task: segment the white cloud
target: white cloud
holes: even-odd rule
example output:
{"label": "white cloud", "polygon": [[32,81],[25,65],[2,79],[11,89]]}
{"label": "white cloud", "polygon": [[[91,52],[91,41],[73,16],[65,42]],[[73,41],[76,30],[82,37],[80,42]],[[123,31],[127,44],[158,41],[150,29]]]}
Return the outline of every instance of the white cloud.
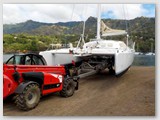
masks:
{"label": "white cloud", "polygon": [[[5,24],[12,23],[16,23],[23,22],[30,19],[36,21],[51,23],[60,22],[73,21],[77,21],[86,20],[89,16],[93,16],[96,17],[97,15],[97,5],[95,4],[4,4],[3,7],[3,23]],[[106,5],[102,5],[102,13],[104,14],[108,12],[109,11],[111,11],[110,16],[111,16],[117,19],[124,19],[125,17],[128,19],[132,19],[139,16],[143,16],[146,12],[147,14],[147,10],[142,7],[142,4],[128,4],[124,5],[120,4],[104,4]],[[125,10],[125,15],[124,13]]]}
{"label": "white cloud", "polygon": [[103,5],[102,8],[103,11],[102,12],[112,11],[112,16],[114,16],[114,18],[119,19],[133,19],[137,17],[143,16],[146,11],[142,6],[142,4],[113,4],[109,5]]}

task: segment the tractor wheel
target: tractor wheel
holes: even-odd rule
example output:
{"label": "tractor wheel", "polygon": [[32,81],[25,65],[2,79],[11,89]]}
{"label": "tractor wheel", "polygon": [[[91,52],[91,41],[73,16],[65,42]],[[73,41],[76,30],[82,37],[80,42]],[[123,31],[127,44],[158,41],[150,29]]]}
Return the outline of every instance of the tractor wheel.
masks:
{"label": "tractor wheel", "polygon": [[28,111],[26,110],[30,110],[34,108],[38,105],[40,98],[41,94],[39,86],[36,84],[31,84],[29,85],[25,88],[24,88],[23,92],[17,95],[15,101],[16,105],[21,109],[24,110]]}
{"label": "tractor wheel", "polygon": [[63,84],[63,88],[61,92],[60,93],[61,96],[65,97],[69,97],[73,95],[75,90],[75,83],[72,78],[68,78],[64,80]]}

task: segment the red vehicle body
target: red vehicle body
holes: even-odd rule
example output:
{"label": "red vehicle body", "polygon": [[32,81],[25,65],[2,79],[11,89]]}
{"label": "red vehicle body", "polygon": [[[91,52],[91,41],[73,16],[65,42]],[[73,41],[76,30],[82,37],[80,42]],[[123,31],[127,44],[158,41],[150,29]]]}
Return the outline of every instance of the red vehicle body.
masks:
{"label": "red vehicle body", "polygon": [[[18,107],[23,110],[29,110],[35,108],[38,104],[41,96],[51,93],[56,92],[60,92],[60,94],[64,97],[69,97],[73,95],[75,89],[78,89],[78,82],[77,80],[67,76],[65,68],[62,66],[56,66],[36,65],[28,65],[4,64],[3,67],[3,97],[4,99],[11,95],[15,95],[15,102]],[[34,61],[30,62],[33,63]],[[24,56],[21,57],[24,58]]]}
{"label": "red vehicle body", "polygon": [[[18,88],[19,84],[20,83],[24,82],[24,78],[22,77],[22,73],[34,73],[41,72],[44,76],[43,83],[41,87],[42,92],[42,96],[43,95],[53,92],[61,91],[62,89],[62,82],[64,78],[65,72],[64,66],[63,68],[62,66],[56,67],[43,66],[37,65],[8,65],[4,64],[3,67],[3,79],[4,77],[3,86],[3,98],[5,98],[10,95],[14,93],[14,91]],[[16,71],[20,74],[20,78],[18,83],[16,80],[15,81],[13,75],[15,72],[15,68],[16,66]],[[55,85],[53,84],[60,84],[60,86],[56,88],[52,89],[45,89],[45,86],[51,85]],[[32,81],[39,83],[40,83],[39,79],[32,79]]]}

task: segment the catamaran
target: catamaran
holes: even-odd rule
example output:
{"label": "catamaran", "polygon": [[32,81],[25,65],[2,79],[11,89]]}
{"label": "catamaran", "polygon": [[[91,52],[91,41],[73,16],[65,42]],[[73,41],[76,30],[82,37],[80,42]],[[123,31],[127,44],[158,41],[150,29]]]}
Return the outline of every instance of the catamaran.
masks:
{"label": "catamaran", "polygon": [[[78,42],[77,47],[73,48],[73,47],[65,49],[53,50],[40,52],[39,54],[41,54],[46,60],[48,65],[55,65],[60,64],[65,65],[70,64],[74,61],[75,62],[81,61],[85,65],[81,65],[81,67],[87,65],[89,67],[100,71],[105,69],[108,68],[110,72],[114,72],[115,75],[119,75],[123,73],[128,70],[132,64],[134,59],[135,46],[135,42],[129,48],[128,42],[129,36],[125,30],[122,30],[112,29],[105,25],[103,21],[101,19],[100,9],[100,5],[98,5],[98,10],[97,29],[97,35],[95,39],[91,39],[90,42],[85,43],[84,36],[85,27],[85,23],[84,21],[83,33],[80,38]],[[110,36],[115,36],[117,35],[126,35],[126,43],[122,41],[118,40],[106,40],[101,38],[101,37]]]}

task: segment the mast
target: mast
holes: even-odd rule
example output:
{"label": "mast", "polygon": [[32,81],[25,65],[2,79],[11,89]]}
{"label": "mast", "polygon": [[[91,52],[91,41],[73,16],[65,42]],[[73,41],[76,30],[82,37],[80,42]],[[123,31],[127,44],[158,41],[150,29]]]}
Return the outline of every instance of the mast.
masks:
{"label": "mast", "polygon": [[84,38],[85,26],[85,19],[84,21],[83,28],[82,37]]}
{"label": "mast", "polygon": [[97,17],[97,39],[101,39],[100,35],[100,31],[101,19],[101,5],[99,3],[97,7],[98,8]]}

